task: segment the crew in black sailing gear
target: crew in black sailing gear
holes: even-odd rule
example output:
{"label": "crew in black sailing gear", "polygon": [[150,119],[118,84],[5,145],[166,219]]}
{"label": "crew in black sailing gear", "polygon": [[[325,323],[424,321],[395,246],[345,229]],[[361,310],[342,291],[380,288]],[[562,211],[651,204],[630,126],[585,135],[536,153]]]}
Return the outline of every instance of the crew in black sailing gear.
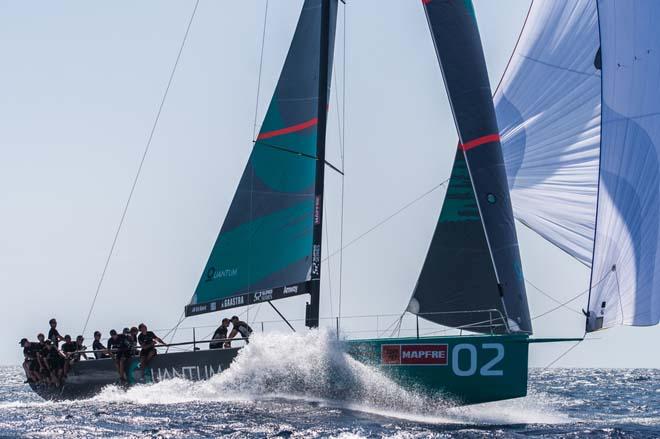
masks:
{"label": "crew in black sailing gear", "polygon": [[142,322],[138,327],[140,333],[138,336],[138,341],[141,348],[140,353],[140,366],[144,376],[144,369],[155,356],[157,354],[156,347],[156,343],[165,344],[163,340],[158,337],[151,331],[147,331],[147,326]]}
{"label": "crew in black sailing gear", "polygon": [[224,344],[228,336],[228,328],[231,321],[227,318],[223,318],[221,324],[215,331],[212,337],[213,340],[222,340],[215,342],[209,342],[209,349],[219,349],[223,348]]}
{"label": "crew in black sailing gear", "polygon": [[38,347],[37,358],[39,365],[41,374],[45,376],[44,372],[47,367],[45,360],[45,340],[46,342],[45,336],[42,332],[37,335],[38,343]]}
{"label": "crew in black sailing gear", "polygon": [[63,339],[56,328],[57,326],[57,322],[55,318],[51,318],[49,322],[50,328],[48,334],[48,338],[53,344],[56,348],[59,348],[59,344]]}
{"label": "crew in black sailing gear", "polygon": [[47,372],[50,378],[51,384],[57,386],[61,384],[62,377],[65,360],[63,355],[49,339],[45,341],[45,348],[44,352],[47,368]]}
{"label": "crew in black sailing gear", "polygon": [[132,339],[133,351],[133,355],[139,355],[139,346],[138,339],[139,331],[137,327],[131,327],[130,330],[130,334]]}
{"label": "crew in black sailing gear", "polygon": [[22,338],[19,344],[23,349],[24,359],[23,366],[27,380],[26,382],[38,382],[41,378],[39,374],[39,363],[37,357],[39,349],[38,343],[29,342],[27,338]]}
{"label": "crew in black sailing gear", "polygon": [[[233,316],[231,319],[232,326],[232,330],[228,338],[234,338],[238,334],[242,335],[240,336],[245,339],[246,344],[249,343],[249,338],[253,331],[251,327],[245,322],[239,320],[238,316]],[[227,342],[224,347],[231,347],[231,342]]]}
{"label": "crew in black sailing gear", "polygon": [[101,334],[99,331],[94,331],[94,340],[92,346],[93,351],[94,349],[94,355],[96,359],[107,358],[111,356],[107,351],[105,346],[100,342]]}
{"label": "crew in black sailing gear", "polygon": [[116,330],[112,329],[110,332],[111,337],[108,341],[108,349],[112,351],[119,376],[120,381],[125,382],[127,381],[126,368],[126,361],[131,358],[131,347],[129,342],[124,334],[118,334]]}
{"label": "crew in black sailing gear", "polygon": [[62,353],[64,354],[65,360],[63,367],[63,374],[65,378],[66,378],[70,369],[71,365],[75,360],[75,353],[77,350],[77,344],[71,340],[71,336],[67,334],[64,337],[64,343],[61,348]]}
{"label": "crew in black sailing gear", "polygon": [[131,355],[134,356],[139,354],[138,348],[137,331],[137,327],[136,330],[136,335],[133,334],[131,330],[127,327],[125,327],[122,332],[130,346]]}
{"label": "crew in black sailing gear", "polygon": [[76,362],[80,361],[80,358],[83,357],[86,361],[88,358],[85,352],[88,348],[83,344],[84,340],[84,339],[82,335],[78,335],[75,342],[76,346],[77,349],[75,354],[74,355],[74,361]]}

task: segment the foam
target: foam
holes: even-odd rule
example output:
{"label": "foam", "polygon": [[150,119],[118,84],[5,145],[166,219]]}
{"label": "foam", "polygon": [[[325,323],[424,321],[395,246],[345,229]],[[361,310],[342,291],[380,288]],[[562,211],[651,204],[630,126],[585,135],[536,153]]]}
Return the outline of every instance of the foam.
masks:
{"label": "foam", "polygon": [[437,397],[431,398],[400,386],[378,371],[355,360],[344,352],[341,345],[329,331],[310,331],[305,333],[285,334],[278,333],[256,334],[249,345],[242,349],[230,368],[206,381],[192,382],[181,379],[173,379],[152,385],[139,385],[126,390],[110,386],[92,400],[102,402],[122,402],[138,404],[176,404],[197,401],[243,401],[248,402],[270,398],[278,398],[319,402],[328,406],[369,413],[381,416],[433,424],[514,424],[531,423],[550,424],[568,422],[567,418],[541,402],[545,398],[532,396],[523,399],[463,407],[453,407],[450,401]]}

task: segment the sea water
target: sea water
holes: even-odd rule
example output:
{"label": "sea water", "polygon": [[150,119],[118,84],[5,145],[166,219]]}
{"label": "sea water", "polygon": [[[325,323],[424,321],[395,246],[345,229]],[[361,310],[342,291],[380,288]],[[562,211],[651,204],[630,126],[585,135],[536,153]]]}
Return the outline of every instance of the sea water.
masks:
{"label": "sea water", "polygon": [[441,398],[429,398],[397,385],[376,371],[348,357],[328,333],[310,333],[305,335],[270,335],[258,337],[240,354],[232,368],[208,381],[195,383],[179,379],[124,390],[111,386],[92,399],[73,402],[44,402],[23,383],[24,378],[21,367],[0,367],[0,437],[157,437],[170,438],[221,437],[398,437],[402,438],[433,437],[660,437],[660,369],[564,369],[530,370],[529,396],[515,400],[461,407],[455,407]]}

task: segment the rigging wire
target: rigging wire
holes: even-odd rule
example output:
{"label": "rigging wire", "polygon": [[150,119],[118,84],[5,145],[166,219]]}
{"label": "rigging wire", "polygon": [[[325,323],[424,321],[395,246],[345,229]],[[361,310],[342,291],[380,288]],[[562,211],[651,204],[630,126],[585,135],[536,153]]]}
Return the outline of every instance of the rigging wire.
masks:
{"label": "rigging wire", "polygon": [[[339,267],[339,288],[338,311],[338,327],[341,323],[342,307],[343,266],[344,226],[345,176],[345,143],[346,121],[345,113],[346,111],[346,17],[347,7],[344,3],[343,14],[343,22],[342,29],[343,33],[342,74],[342,126],[340,134],[341,168],[342,166],[341,183],[341,196],[340,219],[340,244]],[[340,331],[337,327],[338,337]],[[336,109],[340,110],[338,104]],[[336,92],[337,99],[339,98]]]}
{"label": "rigging wire", "polygon": [[611,272],[614,272],[617,287],[617,291],[619,300],[619,304],[621,315],[621,325],[625,324],[624,323],[625,316],[623,308],[623,304],[621,296],[620,285],[617,271],[616,270],[616,265],[613,265]]}
{"label": "rigging wire", "polygon": [[258,74],[257,88],[254,119],[253,128],[253,141],[256,141],[257,120],[258,116],[259,103],[261,83],[262,72],[266,32],[268,12],[268,5],[270,1],[266,0],[265,5],[263,26],[261,46],[259,65]]}
{"label": "rigging wire", "polygon": [[327,276],[329,287],[330,309],[330,313],[331,317],[334,314],[333,309],[333,304],[332,283],[331,266],[331,262],[329,258],[329,247],[330,241],[328,229],[328,222],[326,212],[325,214],[326,207],[325,202],[323,207],[324,211],[323,219],[326,238],[326,251],[328,255],[327,259]]}
{"label": "rigging wire", "polygon": [[582,338],[581,340],[577,341],[577,343],[570,347],[555,359],[545,366],[542,370],[545,370],[549,368],[563,358],[585,340],[587,334],[585,333]]}
{"label": "rigging wire", "polygon": [[560,301],[541,289],[533,283],[526,278],[525,277],[525,282],[529,284],[531,286],[536,290],[546,297],[550,299],[556,303],[559,304],[569,310],[581,316],[582,316],[582,312],[579,311],[573,308],[568,306]]}
{"label": "rigging wire", "polygon": [[[263,25],[262,36],[259,65],[257,83],[257,89],[255,103],[255,111],[253,127],[253,134],[252,138],[254,144],[256,141],[256,135],[259,104],[260,93],[262,73],[264,51],[268,12],[268,0],[266,0]],[[252,223],[254,186],[254,171],[252,168],[251,172],[252,174],[250,180],[250,221]],[[248,288],[251,284],[251,270],[248,268]],[[247,315],[246,320],[249,320],[249,311],[252,305],[248,305],[246,311]],[[250,239],[248,246],[251,247],[251,241]],[[251,250],[247,253],[251,254]]]}
{"label": "rigging wire", "polygon": [[590,289],[598,285],[606,279],[608,278],[611,273],[610,271],[594,285],[584,290],[575,296],[564,302],[560,303],[557,307],[551,308],[551,309],[533,317],[531,320],[534,320],[549,314],[555,311],[560,308],[565,307],[569,303],[574,301],[588,293]]}
{"label": "rigging wire", "polygon": [[[345,245],[340,248],[329,255],[328,258],[334,257],[336,255],[355,243],[359,241],[367,235],[374,231],[410,207],[446,184],[449,180],[449,177],[398,209],[361,234],[354,238]],[[322,260],[323,263],[327,258]]]}
{"label": "rigging wire", "polygon": [[107,257],[96,289],[95,294],[83,327],[82,333],[85,333],[103,282],[121,230],[133,195],[147,155],[149,150],[169,91],[187,39],[200,1],[196,0],[194,7],[189,20],[173,66],[162,98],[147,141],[134,179],[117,228]]}
{"label": "rigging wire", "polygon": [[[164,339],[168,337],[171,333],[172,335],[170,339],[169,343],[170,345],[173,341],[177,331],[181,324],[185,319],[185,310],[181,315],[176,325],[165,334]],[[165,352],[166,353],[168,353],[170,347],[168,346]]]}

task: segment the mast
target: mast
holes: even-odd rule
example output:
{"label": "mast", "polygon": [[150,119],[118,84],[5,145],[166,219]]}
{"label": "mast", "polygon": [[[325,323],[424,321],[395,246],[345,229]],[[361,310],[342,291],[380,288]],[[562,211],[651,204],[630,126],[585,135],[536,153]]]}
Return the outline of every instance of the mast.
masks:
{"label": "mast", "polygon": [[318,114],[317,145],[315,192],[314,209],[313,242],[311,278],[310,301],[307,305],[305,323],[310,328],[319,327],[320,294],[321,255],[322,237],[325,160],[325,148],[326,140],[329,78],[330,14],[330,0],[322,0],[320,43],[319,73]]}

